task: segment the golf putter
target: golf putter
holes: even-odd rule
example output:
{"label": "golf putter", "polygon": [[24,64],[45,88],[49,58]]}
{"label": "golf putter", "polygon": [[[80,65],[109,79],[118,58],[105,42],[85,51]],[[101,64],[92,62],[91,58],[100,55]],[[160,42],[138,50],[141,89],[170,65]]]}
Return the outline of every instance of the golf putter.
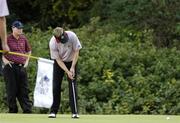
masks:
{"label": "golf putter", "polygon": [[75,110],[76,115],[78,113],[77,110],[76,97],[75,93],[75,89],[74,80],[71,81],[73,94],[73,98],[75,109]]}

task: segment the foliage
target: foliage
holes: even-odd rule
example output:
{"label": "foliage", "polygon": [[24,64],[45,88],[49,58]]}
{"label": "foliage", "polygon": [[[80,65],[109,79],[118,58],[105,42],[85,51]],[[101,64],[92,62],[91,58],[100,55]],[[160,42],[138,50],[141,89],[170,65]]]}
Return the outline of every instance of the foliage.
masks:
{"label": "foliage", "polygon": [[112,0],[71,0],[67,1],[63,0],[48,0],[45,2],[42,0],[30,0],[32,1],[24,0],[23,1],[17,0],[12,0],[8,2],[11,14],[8,19],[8,25],[12,25],[9,23],[16,19],[20,19],[25,23],[39,27],[44,30],[50,27],[60,26],[73,28],[76,27],[81,27],[85,24],[89,23],[90,19],[94,17],[100,17],[101,24],[105,25],[110,23],[115,29],[119,25],[126,27],[130,26],[139,31],[146,30],[153,30],[153,44],[159,48],[164,47],[172,47],[176,46],[179,49],[180,19],[180,0]]}
{"label": "foliage", "polygon": [[125,26],[132,25],[136,26],[139,29],[153,29],[154,39],[154,44],[158,47],[171,47],[177,39],[178,41],[179,39],[179,33],[176,27],[178,26],[180,19],[180,7],[179,9],[180,1],[178,0],[124,0],[118,1],[120,0],[114,0],[110,6],[110,17],[117,23],[119,22],[120,24]]}
{"label": "foliage", "polygon": [[18,0],[11,0],[13,1],[8,1],[8,3],[11,14],[8,20],[8,22],[13,20],[16,19],[22,20],[23,22],[33,24],[42,29],[47,29],[47,27],[54,27],[58,25],[60,26],[64,26],[64,25],[72,27],[76,27],[83,23],[87,21],[87,13],[90,8],[91,7],[94,0],[72,0],[68,1],[64,0],[46,0],[46,2],[45,2],[42,0],[30,0],[32,1],[26,0],[22,0],[24,1]]}
{"label": "foliage", "polygon": [[121,29],[117,32],[110,32],[111,27],[107,28],[107,27],[100,28],[93,20],[92,25],[86,26],[79,30],[80,38],[83,44],[83,50],[81,51],[80,64],[80,77],[79,79],[81,86],[80,97],[81,106],[83,113],[88,113],[119,114],[129,114],[133,113],[150,114],[178,114],[180,109],[179,108],[179,94],[180,78],[179,74],[180,62],[180,56],[179,52],[176,48],[168,49],[157,49],[153,46],[152,41],[152,30],[144,30],[143,32],[139,32],[128,29]]}
{"label": "foliage", "polygon": [[[153,35],[152,37],[153,30],[149,30],[137,31],[132,28],[123,28],[119,27],[114,31],[112,25],[106,25],[102,26],[99,24],[100,18],[92,18],[90,24],[86,25],[81,28],[74,30],[78,36],[82,44],[83,48],[80,52],[79,63],[78,61],[79,71],[78,81],[79,103],[80,113],[87,114],[179,114],[180,112],[180,71],[180,51],[175,48],[171,48],[157,49],[153,44]],[[32,33],[26,33],[32,47],[32,55],[40,57],[49,58],[49,54],[48,43],[51,36],[52,29],[50,28],[44,32],[38,29],[32,28]],[[62,89],[62,98],[60,112],[63,113],[70,113],[68,102],[68,88],[67,81],[64,79]],[[32,100],[36,76],[36,61],[31,59],[28,69],[30,85],[30,94]],[[1,112],[5,112],[7,108],[1,96],[0,101]],[[48,113],[47,109],[34,108],[34,113]],[[4,84],[0,83],[0,89],[4,90]],[[3,90],[0,94],[2,96],[5,95]]]}
{"label": "foliage", "polygon": [[101,21],[102,22],[100,23],[105,22],[105,24],[109,23],[116,28],[118,24],[124,27],[129,27],[127,26],[133,27],[138,30],[143,30],[148,29],[153,30],[153,41],[155,45],[156,46],[160,48],[161,47],[171,47],[175,46],[179,49],[179,34],[180,10],[179,5],[180,7],[180,1],[178,0],[112,0],[99,0],[95,2],[94,1],[94,5],[90,11],[91,11],[91,17],[100,17]]}

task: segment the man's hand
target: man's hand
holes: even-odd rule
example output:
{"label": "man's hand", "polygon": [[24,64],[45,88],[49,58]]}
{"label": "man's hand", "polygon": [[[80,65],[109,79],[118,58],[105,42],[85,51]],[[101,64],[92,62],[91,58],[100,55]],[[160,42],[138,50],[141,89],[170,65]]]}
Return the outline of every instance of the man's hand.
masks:
{"label": "man's hand", "polygon": [[69,79],[73,80],[74,78],[72,72],[68,71],[67,74]]}
{"label": "man's hand", "polygon": [[9,60],[7,60],[3,55],[2,59],[5,65],[9,65],[12,69],[12,66]]}
{"label": "man's hand", "polygon": [[9,51],[10,51],[9,47],[6,43],[2,43],[2,47],[4,51],[7,51],[5,53]]}
{"label": "man's hand", "polygon": [[70,73],[71,71],[73,78],[75,75],[75,69],[71,67],[70,69]]}
{"label": "man's hand", "polygon": [[24,66],[22,67],[26,68],[28,66],[28,62],[25,62]]}

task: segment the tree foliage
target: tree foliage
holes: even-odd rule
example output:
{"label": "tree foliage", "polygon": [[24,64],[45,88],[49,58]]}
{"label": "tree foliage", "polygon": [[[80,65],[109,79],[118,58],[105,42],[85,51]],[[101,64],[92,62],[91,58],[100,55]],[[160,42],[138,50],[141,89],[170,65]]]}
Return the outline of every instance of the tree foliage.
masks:
{"label": "tree foliage", "polygon": [[[81,51],[78,63],[79,71],[78,81],[79,103],[80,113],[85,114],[179,114],[180,110],[180,89],[179,91],[180,83],[180,52],[175,48],[165,48],[159,49],[153,46],[153,39],[152,35],[153,31],[151,30],[138,31],[130,28],[121,28],[117,31],[112,31],[114,27],[107,25],[102,27],[99,23],[100,18],[93,18],[90,24],[78,29],[74,30],[78,36],[81,42],[83,47]],[[48,42],[52,35],[52,29],[50,28],[45,32],[38,29],[33,29],[32,33],[26,33],[32,47],[32,55],[42,57],[49,58]],[[36,61],[31,59],[28,69],[30,86],[30,91],[31,99],[33,99],[33,93],[35,85],[37,64]],[[68,101],[68,85],[67,81],[63,81],[62,90],[62,98],[60,110],[61,113],[70,113],[70,110]],[[7,110],[6,101],[1,98],[5,96],[5,89],[4,91],[5,84],[1,81],[0,85],[1,93],[0,104],[1,112],[5,112]],[[37,108],[32,109],[36,113],[47,113],[48,110]]]}
{"label": "tree foliage", "polygon": [[[54,27],[58,25],[61,26],[65,25],[68,26],[72,27],[76,27],[81,24],[80,23],[80,22],[85,14],[90,8],[94,0],[68,0],[70,1],[64,0],[46,0],[46,2],[42,0],[30,0],[32,1],[26,0],[13,0],[8,2],[9,7],[12,15],[9,17],[12,19],[20,19],[24,21],[25,22],[29,22],[34,23],[34,24],[42,29],[47,29],[47,27]],[[84,13],[84,15],[81,14]]]}
{"label": "tree foliage", "polygon": [[[179,0],[87,0],[76,0],[72,1],[56,0],[49,0],[45,2],[41,0],[34,0],[30,1],[26,0],[22,1],[18,0],[9,1],[11,15],[8,19],[9,21],[18,18],[33,25],[31,32],[26,33],[32,47],[32,55],[49,58],[48,42],[52,34],[52,27],[55,26],[77,27],[80,25],[82,26],[74,30],[82,43],[83,48],[80,52],[78,77],[79,101],[80,112],[84,114],[89,114],[93,113],[98,114],[180,114],[180,73],[180,57],[179,46],[180,25],[179,21],[180,17],[179,4]],[[65,80],[63,81],[62,96],[60,111],[62,113],[70,113],[68,98],[68,86]],[[28,69],[31,90],[30,94],[32,99],[36,76],[36,61],[31,60]],[[6,112],[7,108],[4,98],[0,98],[0,104],[1,112]],[[1,97],[5,97],[5,84],[0,82]],[[49,110],[33,108],[35,113],[47,113]],[[42,27],[40,29],[34,28],[34,26]],[[41,31],[41,29],[46,29],[46,31]],[[169,47],[167,48],[158,48],[160,47]]]}
{"label": "tree foliage", "polygon": [[105,22],[105,24],[109,23],[116,28],[118,24],[119,25],[124,27],[131,26],[132,26],[138,30],[150,29],[154,30],[153,31],[154,44],[158,47],[171,47],[175,46],[179,48],[179,43],[180,37],[179,39],[180,32],[179,28],[180,28],[179,24],[180,20],[180,7],[179,9],[180,4],[179,0],[112,0],[99,0],[95,2],[93,7],[90,11],[91,15],[90,17],[94,17],[98,16],[101,18],[101,22]]}
{"label": "tree foliage", "polygon": [[[159,47],[171,47],[175,45],[180,40],[179,36],[180,34],[179,30],[180,14],[180,10],[179,5],[180,7],[180,1],[178,0],[116,0],[112,1],[108,0],[99,0],[97,4],[95,5],[101,5],[98,12],[101,12],[99,13],[93,13],[96,15],[101,17],[102,19],[107,18],[113,21],[110,22],[116,25],[115,26],[118,24],[125,27],[126,26],[133,26],[137,28],[138,29],[153,29],[154,40],[154,44]],[[99,7],[95,7],[96,9]]]}
{"label": "tree foliage", "polygon": [[112,0],[71,0],[67,1],[63,0],[48,0],[45,2],[42,0],[34,0],[30,1],[26,0],[21,1],[19,0],[9,0],[9,5],[11,13],[10,20],[17,18],[21,19],[26,22],[31,23],[36,26],[40,27],[42,29],[46,29],[49,27],[62,26],[71,27],[78,27],[83,25],[90,21],[91,18],[96,17],[100,17],[102,24],[112,23],[110,24],[115,27],[120,26],[126,27],[131,26],[139,30],[152,29],[153,31],[154,44],[158,47],[170,47],[177,46],[178,48],[180,37],[179,39],[180,31],[180,1],[178,0]]}
{"label": "tree foliage", "polygon": [[[81,96],[81,103],[82,109],[85,113],[89,113],[118,114],[133,114],[131,113],[140,114],[178,114],[179,110],[179,99],[173,97],[179,96],[178,88],[180,84],[179,79],[180,57],[179,52],[176,48],[170,49],[158,49],[152,45],[152,41],[153,37],[152,37],[151,33],[154,33],[150,30],[145,30],[141,32],[129,29],[120,29],[119,32],[108,32],[113,27],[104,27],[103,29],[98,26],[93,20],[91,25],[84,27],[80,32],[80,38],[83,42],[84,48],[81,53],[80,64],[80,81],[82,89],[80,92],[83,96]],[[93,33],[92,31],[93,26]]]}

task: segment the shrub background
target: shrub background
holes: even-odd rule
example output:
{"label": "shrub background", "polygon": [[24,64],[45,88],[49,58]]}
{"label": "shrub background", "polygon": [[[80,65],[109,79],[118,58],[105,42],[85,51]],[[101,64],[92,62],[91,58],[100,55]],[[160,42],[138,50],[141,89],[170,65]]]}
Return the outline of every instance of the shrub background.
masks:
{"label": "shrub background", "polygon": [[[167,48],[156,48],[153,44],[153,37],[152,30],[145,30],[137,31],[130,27],[126,28],[116,27],[116,31],[112,25],[101,26],[99,23],[99,18],[92,18],[90,23],[80,28],[74,29],[82,44],[83,48],[80,52],[80,55],[78,63],[79,71],[78,81],[79,103],[80,113],[85,114],[176,114],[180,114],[180,51],[175,48],[177,47]],[[48,44],[51,37],[52,28],[49,28],[46,32],[36,28],[32,28],[32,32],[25,33],[29,40],[32,47],[32,55],[49,59],[49,53]],[[31,60],[28,68],[30,87],[30,96],[33,101],[33,93],[35,85],[36,77],[37,61],[32,59]],[[68,90],[66,78],[64,79],[62,89],[62,97],[60,113],[71,113],[68,104]],[[0,81],[0,112],[7,112],[5,89],[5,84],[3,80]],[[48,109],[38,108],[33,108],[34,113],[48,113]]]}

